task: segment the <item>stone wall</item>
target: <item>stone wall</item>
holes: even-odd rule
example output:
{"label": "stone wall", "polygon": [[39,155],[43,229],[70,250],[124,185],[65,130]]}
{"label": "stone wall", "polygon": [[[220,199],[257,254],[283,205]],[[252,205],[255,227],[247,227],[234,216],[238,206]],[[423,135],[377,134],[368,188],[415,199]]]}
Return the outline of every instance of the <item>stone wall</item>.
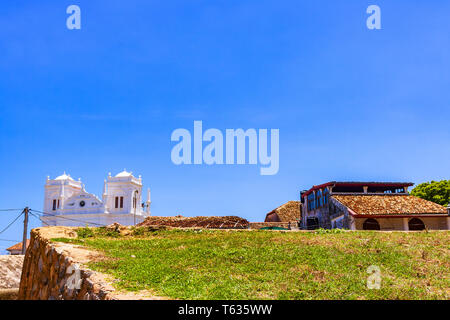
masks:
{"label": "stone wall", "polygon": [[90,261],[104,258],[100,253],[88,250],[80,246],[59,242],[49,241],[54,238],[73,238],[77,236],[75,228],[67,227],[46,227],[31,230],[30,244],[25,255],[19,290],[19,300],[125,300],[163,299],[159,297],[155,297],[148,293],[133,293],[116,291],[111,284],[115,280],[101,273],[90,270],[85,264]]}
{"label": "stone wall", "polygon": [[84,266],[83,263],[87,262],[95,257],[95,253],[79,248],[73,245],[61,243],[52,243],[49,239],[58,237],[71,238],[76,237],[76,233],[73,228],[61,227],[53,227],[49,228],[38,228],[31,231],[30,244],[26,252],[22,273],[19,291],[19,300],[51,300],[74,299],[101,300],[110,298],[109,293],[113,291],[112,287],[99,279],[97,274]]}

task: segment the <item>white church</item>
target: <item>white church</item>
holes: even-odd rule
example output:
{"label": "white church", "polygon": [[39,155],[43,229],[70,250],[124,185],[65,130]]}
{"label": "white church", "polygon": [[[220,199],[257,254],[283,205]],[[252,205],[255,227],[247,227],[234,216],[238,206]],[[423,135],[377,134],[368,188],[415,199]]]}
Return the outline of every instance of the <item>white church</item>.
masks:
{"label": "white church", "polygon": [[110,172],[104,183],[104,188],[101,200],[96,195],[87,192],[80,179],[77,181],[65,173],[53,179],[48,178],[45,185],[44,214],[41,218],[43,226],[87,226],[85,225],[94,226],[107,225],[117,222],[123,225],[134,225],[140,223],[148,216],[150,216],[150,188],[147,192],[147,199],[145,203],[142,202],[142,180],[141,175],[137,178],[133,176],[131,172],[125,170],[114,176]]}

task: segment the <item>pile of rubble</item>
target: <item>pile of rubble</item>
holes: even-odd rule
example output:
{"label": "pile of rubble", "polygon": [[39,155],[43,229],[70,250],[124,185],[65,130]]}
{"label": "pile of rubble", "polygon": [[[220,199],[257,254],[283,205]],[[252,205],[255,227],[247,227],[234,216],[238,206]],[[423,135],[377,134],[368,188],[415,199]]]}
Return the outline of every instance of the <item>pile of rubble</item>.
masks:
{"label": "pile of rubble", "polygon": [[151,216],[153,217],[148,217],[141,223],[137,226],[164,226],[185,228],[192,227],[206,228],[219,229],[247,229],[249,226],[249,222],[245,219],[235,216],[208,216],[186,217],[181,216],[171,217],[163,217]]}

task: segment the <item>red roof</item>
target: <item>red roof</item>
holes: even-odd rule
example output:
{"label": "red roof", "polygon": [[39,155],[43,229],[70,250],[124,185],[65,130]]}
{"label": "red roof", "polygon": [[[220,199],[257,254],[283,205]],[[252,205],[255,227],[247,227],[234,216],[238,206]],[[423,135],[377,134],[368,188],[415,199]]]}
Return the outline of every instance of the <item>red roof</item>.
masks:
{"label": "red roof", "polygon": [[378,195],[369,194],[351,195],[342,195],[336,194],[331,196],[349,209],[356,215],[367,216],[382,216],[387,215],[391,216],[426,215],[447,215],[447,210],[444,206],[410,195],[398,195],[394,194]]}
{"label": "red roof", "polygon": [[[7,251],[22,250],[22,246],[23,242],[20,242],[6,249]],[[30,240],[28,238],[26,244],[28,248],[29,244]]]}

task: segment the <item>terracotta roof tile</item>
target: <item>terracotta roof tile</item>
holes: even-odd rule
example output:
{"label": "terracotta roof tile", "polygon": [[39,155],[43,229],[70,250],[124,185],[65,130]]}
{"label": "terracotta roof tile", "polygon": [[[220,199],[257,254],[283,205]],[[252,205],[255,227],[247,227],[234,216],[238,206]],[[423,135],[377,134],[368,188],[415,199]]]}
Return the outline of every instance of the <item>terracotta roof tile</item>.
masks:
{"label": "terracotta roof tile", "polygon": [[[22,242],[20,242],[6,249],[7,251],[20,250],[22,249]],[[30,240],[28,238],[27,240],[27,248],[29,245]]]}
{"label": "terracotta roof tile", "polygon": [[356,195],[341,195],[333,194],[332,197],[350,209],[357,214],[364,215],[390,215],[413,214],[446,214],[447,212],[445,207],[435,203],[410,195],[391,195],[393,194],[379,195],[362,194]]}
{"label": "terracotta roof tile", "polygon": [[276,213],[280,220],[280,222],[285,222],[296,221],[300,219],[301,218],[300,207],[300,201],[288,201],[288,202],[277,208],[273,210],[266,215],[266,221],[268,216],[275,213]]}

